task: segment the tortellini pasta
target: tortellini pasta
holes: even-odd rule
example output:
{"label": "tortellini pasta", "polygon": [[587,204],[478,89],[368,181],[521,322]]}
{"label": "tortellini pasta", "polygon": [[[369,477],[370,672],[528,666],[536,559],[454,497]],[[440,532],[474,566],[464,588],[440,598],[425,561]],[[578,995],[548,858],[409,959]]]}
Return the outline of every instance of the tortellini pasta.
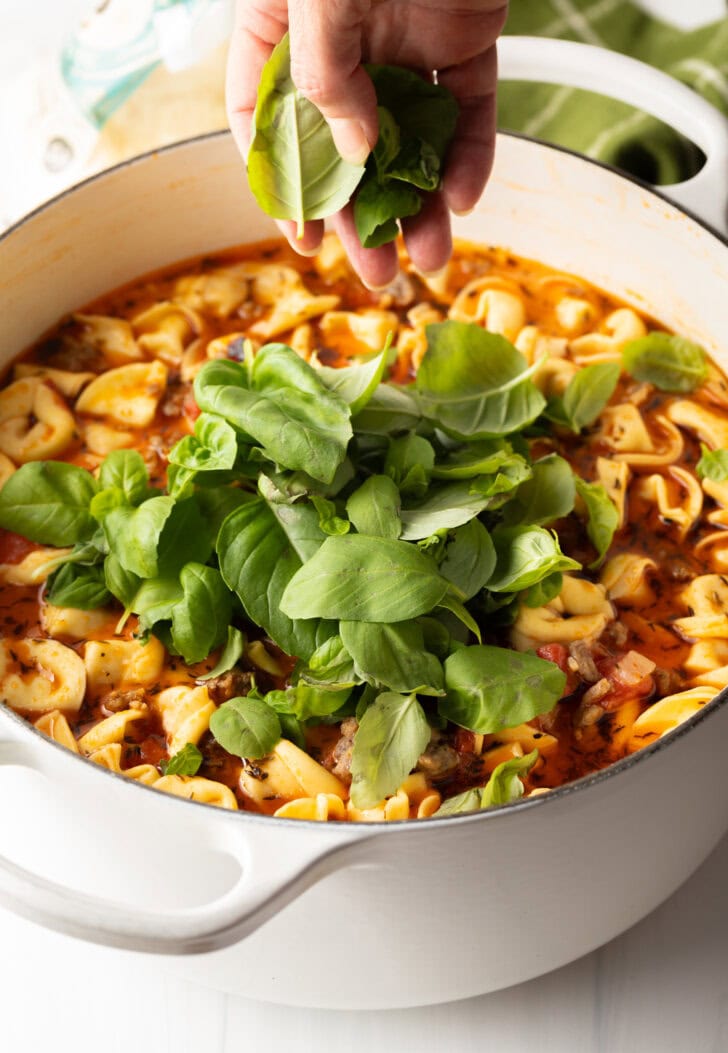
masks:
{"label": "tortellini pasta", "polygon": [[75,434],[75,421],[63,399],[54,388],[38,377],[27,377],[14,382],[0,392],[0,449],[17,464],[57,457],[64,453]]}

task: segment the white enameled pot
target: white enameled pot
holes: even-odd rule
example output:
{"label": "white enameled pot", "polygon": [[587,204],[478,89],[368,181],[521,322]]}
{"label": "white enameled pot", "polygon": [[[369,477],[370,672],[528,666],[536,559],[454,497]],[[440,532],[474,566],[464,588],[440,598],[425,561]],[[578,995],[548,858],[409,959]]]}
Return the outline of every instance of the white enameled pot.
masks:
{"label": "white enameled pot", "polygon": [[[728,706],[720,696],[671,735],[611,768],[551,793],[482,814],[401,824],[318,824],[227,812],[164,795],[89,764],[56,745],[4,708],[0,714],[0,901],[7,909],[72,936],[138,952],[166,955],[165,967],[208,986],[269,1000],[318,1007],[402,1007],[467,997],[526,980],[585,954],[633,924],[671,894],[703,860],[728,827],[724,764]],[[701,342],[728,369],[728,245],[707,226],[653,191],[580,157],[521,137],[500,136],[494,175],[475,213],[455,222],[455,233],[580,275]],[[69,310],[163,264],[271,235],[276,228],[258,211],[247,189],[240,161],[229,135],[221,134],[185,142],[120,166],[68,192],[25,219],[0,241],[0,288],[6,361]],[[628,59],[565,42],[506,39],[501,46],[507,76],[572,83],[641,103],[698,143],[709,158],[700,175],[670,193],[714,226],[724,228],[728,166],[728,127],[720,116],[686,88]]]}

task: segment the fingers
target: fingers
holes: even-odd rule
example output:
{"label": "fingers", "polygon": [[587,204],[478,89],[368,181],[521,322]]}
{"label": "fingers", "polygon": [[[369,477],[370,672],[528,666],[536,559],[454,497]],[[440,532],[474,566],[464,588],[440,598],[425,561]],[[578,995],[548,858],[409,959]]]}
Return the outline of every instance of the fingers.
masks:
{"label": "fingers", "polygon": [[372,289],[380,289],[390,284],[396,277],[399,269],[396,245],[392,243],[373,249],[366,249],[361,245],[355,227],[353,215],[353,206],[349,204],[331,220],[333,226],[353,267],[365,285]]}
{"label": "fingers", "polygon": [[328,122],[338,151],[345,160],[355,164],[362,164],[375,144],[378,134],[375,91],[371,81],[361,65],[363,24],[371,6],[370,0],[289,0],[292,79],[301,93],[320,110]]}
{"label": "fingers", "polygon": [[458,99],[460,110],[455,136],[449,149],[443,183],[443,191],[447,205],[454,213],[463,213],[471,210],[481,196],[493,164],[496,128],[496,91],[497,69],[496,48],[494,44],[487,51],[460,65],[451,67],[438,73],[438,82],[449,88]]}
{"label": "fingers", "polygon": [[312,256],[316,254],[321,246],[324,230],[323,220],[309,221],[304,224],[302,238],[297,237],[297,223],[289,220],[280,220],[275,222],[293,249],[299,254],[305,256]]}
{"label": "fingers", "polygon": [[283,37],[287,29],[287,5],[285,0],[270,0],[266,3],[257,4],[251,0],[236,0],[234,24],[229,49],[226,76],[226,102],[229,124],[239,150],[245,158],[250,144],[251,123],[256,102],[257,90],[262,70],[274,47]]}
{"label": "fingers", "polygon": [[402,220],[402,226],[405,244],[410,259],[416,268],[426,274],[436,273],[446,265],[452,253],[452,241],[449,214],[442,194],[434,193],[425,195],[421,211],[415,216]]}

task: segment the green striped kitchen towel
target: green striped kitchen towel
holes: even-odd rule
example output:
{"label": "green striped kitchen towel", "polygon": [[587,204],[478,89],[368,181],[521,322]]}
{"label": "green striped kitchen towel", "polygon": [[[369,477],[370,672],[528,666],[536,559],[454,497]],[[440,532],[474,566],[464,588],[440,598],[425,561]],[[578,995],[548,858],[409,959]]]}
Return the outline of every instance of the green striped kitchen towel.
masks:
{"label": "green striped kitchen towel", "polygon": [[[550,85],[509,83],[499,89],[499,126],[560,144],[626,170],[650,182],[665,185],[690,177],[701,167],[702,156],[698,148],[655,119],[624,104],[583,91]],[[567,38],[616,50],[651,64],[680,79],[728,115],[728,18],[688,32],[659,21],[628,0],[512,0],[505,33]]]}

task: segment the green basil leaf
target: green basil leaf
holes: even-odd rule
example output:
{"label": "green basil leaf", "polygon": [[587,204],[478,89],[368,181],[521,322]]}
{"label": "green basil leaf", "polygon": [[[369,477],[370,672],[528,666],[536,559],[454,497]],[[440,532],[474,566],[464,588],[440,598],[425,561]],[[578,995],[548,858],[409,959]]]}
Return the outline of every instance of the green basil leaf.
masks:
{"label": "green basil leaf", "polygon": [[207,526],[207,533],[215,545],[221,527],[225,519],[235,510],[242,505],[255,499],[255,495],[248,491],[228,486],[210,488],[199,488],[194,495],[201,514]]}
{"label": "green basil leaf", "polygon": [[384,473],[392,479],[401,493],[417,498],[423,498],[427,490],[433,471],[435,459],[435,450],[428,440],[412,431],[404,436],[390,440],[384,464]]}
{"label": "green basil leaf", "polygon": [[204,760],[203,755],[196,745],[188,742],[182,749],[165,761],[161,762],[160,767],[164,775],[178,775],[193,776],[197,774]]}
{"label": "green basil leaf", "polygon": [[706,381],[708,374],[707,360],[704,350],[698,345],[682,337],[662,332],[653,332],[627,344],[622,351],[623,368],[638,381],[651,383],[660,390],[687,394],[699,387]]}
{"label": "green basil leaf", "polygon": [[75,563],[66,563],[49,578],[46,596],[49,603],[59,607],[68,607],[89,610],[99,608],[111,602],[112,597],[106,585],[103,565],[82,565]]}
{"label": "green basil leaf", "polygon": [[[146,631],[150,631],[161,622],[171,621],[176,606],[182,601],[183,595],[182,587],[177,577],[157,577],[142,581],[129,606],[139,617],[139,622],[142,629]],[[168,641],[172,643],[171,634]]]}
{"label": "green basil leaf", "polygon": [[330,716],[341,708],[351,693],[351,688],[334,690],[318,687],[300,681],[284,690],[269,691],[264,697],[264,701],[279,714],[291,715],[300,721]]}
{"label": "green basil leaf", "polygon": [[458,591],[462,600],[468,600],[477,594],[484,586],[492,574],[496,563],[496,552],[490,536],[478,519],[473,520],[456,529],[451,540],[446,546],[444,558],[439,567],[440,572]]}
{"label": "green basil leaf", "polygon": [[351,763],[351,800],[356,808],[371,808],[387,796],[395,793],[404,779],[414,767],[429,742],[431,731],[423,710],[414,695],[405,696],[388,692],[378,696],[362,715],[354,739]]}
{"label": "green basil leaf", "polygon": [[573,510],[576,494],[575,477],[570,465],[564,458],[552,453],[533,463],[531,477],[520,485],[505,507],[503,514],[503,522],[508,525],[525,525],[534,526],[543,525],[566,516]]}
{"label": "green basil leaf", "polygon": [[400,519],[400,496],[397,486],[387,475],[372,475],[349,497],[346,506],[347,514],[358,532],[365,535],[396,540],[402,531],[402,523]]}
{"label": "green basil leaf", "polygon": [[409,541],[425,539],[441,531],[451,530],[463,525],[471,520],[490,505],[491,497],[474,492],[472,482],[464,480],[433,487],[425,498],[415,507],[401,508],[402,540]]}
{"label": "green basil leaf", "polygon": [[424,416],[436,423],[447,433],[461,439],[497,437],[522,429],[537,418],[547,403],[530,378],[539,364],[528,367],[525,358],[503,336],[485,331],[481,326],[453,321],[431,324],[426,327],[428,347],[417,374],[415,384]]}
{"label": "green basil leaf", "polygon": [[505,648],[482,645],[476,645],[455,651],[445,662],[446,698],[439,701],[439,711],[443,717],[476,733],[489,734],[504,728],[516,726],[550,710],[562,696],[566,681],[565,675],[554,663],[543,660],[530,653],[521,653]]}
{"label": "green basil leaf", "polygon": [[171,637],[175,648],[189,665],[204,659],[225,638],[232,613],[232,598],[220,574],[216,569],[192,561],[182,568],[180,575],[182,595],[171,612]]}
{"label": "green basil leaf", "polygon": [[563,575],[559,572],[555,572],[528,588],[522,599],[526,607],[533,608],[538,608],[544,606],[549,603],[560,594],[563,584]]}
{"label": "green basil leaf", "polygon": [[414,430],[421,424],[421,412],[414,393],[410,390],[389,384],[382,384],[374,390],[365,407],[356,414],[351,422],[356,434],[379,435],[390,436],[400,432]]}
{"label": "green basil leaf", "polygon": [[254,498],[233,511],[224,522],[219,532],[216,545],[222,576],[229,588],[237,594],[249,618],[263,629],[285,653],[307,660],[324,640],[333,635],[334,627],[331,623],[321,623],[311,617],[307,609],[299,619],[290,619],[281,609],[281,599],[286,587],[324,535],[320,531],[315,510],[310,506],[300,517],[277,518],[269,504],[261,498]]}
{"label": "green basil leaf", "polygon": [[537,761],[539,757],[538,749],[534,750],[528,754],[521,757],[516,757],[503,762],[496,766],[482,791],[481,800],[481,809],[500,806],[516,800],[523,796],[524,786],[520,776],[528,773]]}
{"label": "green basil leaf", "polygon": [[287,584],[280,601],[280,609],[291,618],[335,618],[372,622],[403,621],[428,612],[441,600],[447,589],[447,583],[437,572],[431,560],[414,546],[398,541],[349,534],[343,537],[328,537],[315,555],[296,572]]}
{"label": "green basil leaf", "polygon": [[195,397],[202,410],[219,415],[262,445],[264,455],[285,468],[304,471],[321,482],[330,483],[343,460],[352,434],[349,408],[339,396],[327,388],[315,371],[286,345],[273,343],[260,349],[251,364],[217,360],[206,363],[198,373],[194,383]]}
{"label": "green basil leaf", "polygon": [[539,526],[496,527],[491,536],[495,546],[497,559],[495,569],[486,586],[489,590],[495,592],[517,592],[528,588],[554,573],[581,569],[581,565],[561,552],[557,535]]}
{"label": "green basil leaf", "polygon": [[281,737],[281,725],[276,712],[262,700],[251,697],[238,697],[223,703],[210,717],[210,730],[217,742],[229,753],[243,758],[258,759],[269,754]]}
{"label": "green basil leaf", "polygon": [[322,686],[327,685],[339,687],[352,687],[362,680],[357,673],[351,656],[344,646],[341,637],[337,634],[322,643],[311,656],[306,667],[302,669],[300,673],[301,679],[315,686]]}
{"label": "green basil leaf", "polygon": [[119,560],[125,569],[144,578],[175,576],[184,564],[191,561],[205,563],[212,550],[212,539],[195,498],[176,501],[168,496],[150,498],[137,508],[115,508],[104,517],[103,527],[110,550]]}
{"label": "green basil leaf", "polygon": [[377,111],[379,130],[378,138],[372,154],[378,174],[383,178],[389,166],[399,152],[400,146],[400,131],[396,121],[389,110],[383,106],[378,106]]}
{"label": "green basil leaf", "polygon": [[104,577],[106,585],[109,591],[125,608],[129,610],[139,590],[142,580],[138,575],[126,570],[114,554],[110,553],[104,561]]}
{"label": "green basil leaf", "polygon": [[103,521],[108,514],[118,508],[130,508],[131,506],[125,493],[119,486],[113,486],[104,489],[94,495],[89,506],[89,511],[99,524],[103,524]]}
{"label": "green basil leaf", "polygon": [[324,534],[335,536],[339,536],[349,532],[351,524],[348,520],[340,517],[336,513],[336,507],[335,503],[316,494],[312,494],[310,499],[319,517],[319,527]]}
{"label": "green basil leaf", "polygon": [[450,612],[466,629],[476,637],[479,643],[482,642],[480,627],[462,602],[454,596],[450,594],[446,594],[439,604],[439,608]]}
{"label": "green basil leaf", "polygon": [[341,209],[348,202],[364,171],[363,167],[345,162],[338,154],[328,125],[319,110],[298,91],[291,77],[289,39],[287,33],[275,48],[262,70],[254,115],[252,140],[247,157],[247,168],[250,187],[260,207],[273,218],[295,220],[301,232],[303,221],[328,217]]}
{"label": "green basil leaf", "polygon": [[357,674],[369,682],[384,686],[396,692],[405,693],[416,692],[428,695],[440,695],[444,693],[444,677],[441,664],[437,658],[425,650],[422,627],[415,621],[398,622],[394,624],[373,624],[345,620],[340,622],[340,632],[342,643],[354,661]]}
{"label": "green basil leaf", "polygon": [[461,814],[480,810],[481,806],[482,789],[469,789],[450,798],[445,799],[441,805],[434,814],[433,817],[449,816],[457,814]]}
{"label": "green basil leaf", "polygon": [[411,137],[404,143],[386,171],[387,180],[399,180],[425,191],[434,191],[439,187],[441,168],[440,159],[435,149],[430,143],[416,137]]}
{"label": "green basil leaf", "polygon": [[578,370],[567,386],[562,397],[562,406],[570,428],[578,434],[584,428],[593,424],[609,401],[616,387],[621,371],[619,363],[613,362],[605,362],[588,365]]}
{"label": "green basil leaf", "polygon": [[243,633],[235,626],[229,625],[227,631],[227,638],[216,664],[207,674],[199,677],[199,681],[206,681],[220,676],[234,668],[244,653],[246,639]]}
{"label": "green basil leaf", "polygon": [[696,466],[696,473],[700,479],[706,478],[715,482],[723,482],[728,480],[728,449],[719,449],[712,451],[705,445],[701,443],[701,456]]}
{"label": "green basil leaf", "polygon": [[128,504],[133,505],[139,504],[148,496],[149,486],[149,481],[147,469],[141,454],[135,450],[122,449],[113,451],[107,455],[100,467],[99,474],[99,484],[102,489],[118,488],[123,494]]}
{"label": "green basil leaf", "polygon": [[390,334],[381,353],[365,361],[357,360],[355,365],[337,368],[320,365],[316,371],[328,389],[336,394],[349,406],[352,416],[356,415],[367,405],[382,379],[387,366],[391,338]]}
{"label": "green basil leaf", "polygon": [[367,64],[365,68],[374,83],[378,105],[387,109],[400,129],[402,135],[423,141],[431,145],[441,162],[444,160],[447,149],[455,130],[459,109],[455,97],[443,86],[424,79],[417,74],[403,67],[388,65]]}
{"label": "green basil leaf", "polygon": [[170,449],[168,457],[170,463],[192,471],[228,470],[233,468],[238,454],[237,436],[231,425],[216,415],[202,413],[195,422],[194,435],[186,435]]}
{"label": "green basil leaf", "polygon": [[590,564],[590,568],[595,568],[602,562],[611,544],[619,523],[619,512],[603,485],[599,483],[588,483],[576,476],[576,489],[586,508],[588,518],[587,527],[587,534],[597,552],[597,559]]}
{"label": "green basil leaf", "polygon": [[0,527],[19,534],[31,541],[44,545],[63,547],[90,539],[96,530],[96,523],[89,511],[90,502],[99,488],[96,481],[88,470],[64,462],[36,461],[23,464],[9,477],[0,491]]}
{"label": "green basil leaf", "polygon": [[358,237],[364,248],[375,248],[393,241],[399,233],[397,219],[417,215],[422,207],[422,198],[415,187],[398,181],[381,182],[373,173],[362,180],[354,202],[354,220]]}
{"label": "green basil leaf", "polygon": [[472,479],[482,476],[493,477],[515,465],[528,467],[523,457],[514,451],[510,443],[502,439],[486,439],[460,446],[450,452],[442,460],[438,460],[431,471],[435,479]]}

